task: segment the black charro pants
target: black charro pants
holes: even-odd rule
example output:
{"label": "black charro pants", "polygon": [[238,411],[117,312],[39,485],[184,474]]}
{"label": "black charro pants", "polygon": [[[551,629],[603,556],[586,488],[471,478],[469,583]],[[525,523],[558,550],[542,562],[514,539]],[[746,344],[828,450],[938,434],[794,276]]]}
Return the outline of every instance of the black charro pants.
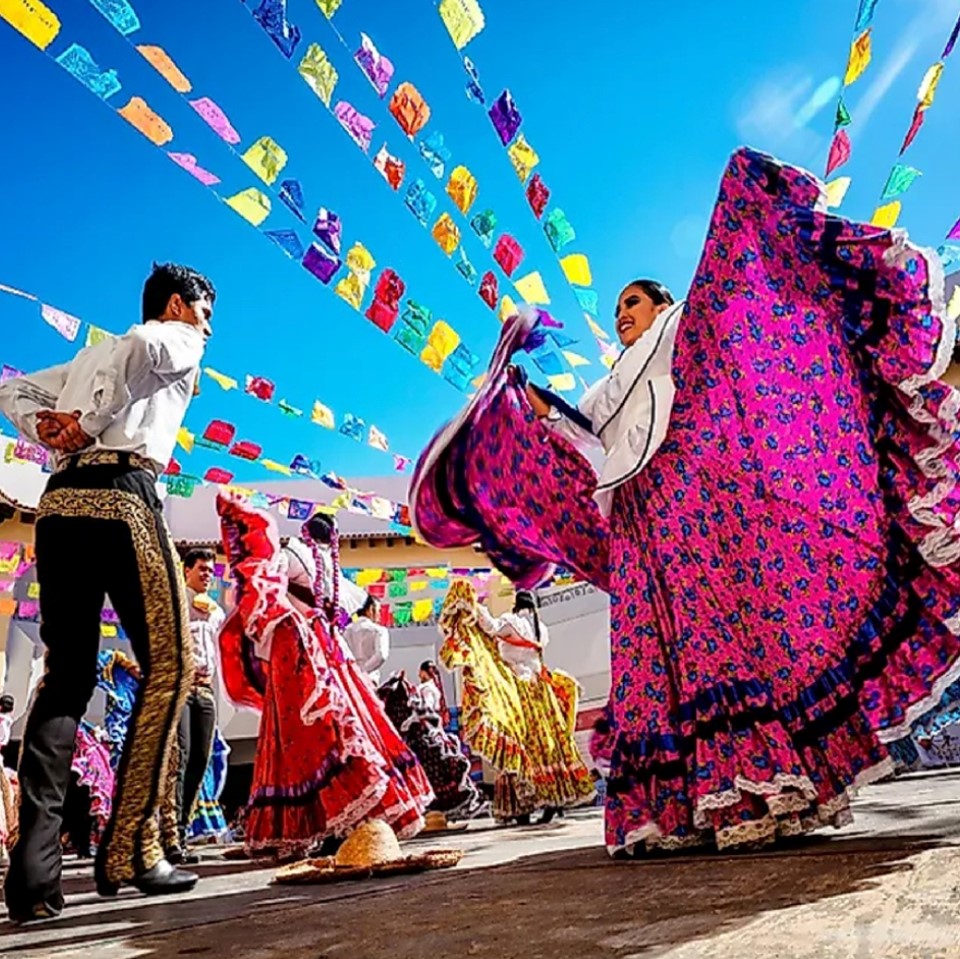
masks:
{"label": "black charro pants", "polygon": [[152,473],[131,467],[121,453],[112,465],[75,466],[52,476],[38,508],[36,531],[37,574],[40,587],[41,637],[47,649],[45,669],[24,732],[20,764],[20,829],[4,887],[9,909],[24,912],[40,901],[62,907],[60,832],[77,727],[96,686],[101,610],[108,595],[144,674],[116,777],[113,814],[98,849],[96,872],[98,890],[110,893],[121,883],[153,867],[162,858],[156,815],[166,769],[166,757],[173,744],[182,707],[193,673],[193,655],[187,627],[186,597],[180,564],[162,514]]}
{"label": "black charro pants", "polygon": [[160,818],[161,841],[166,851],[183,846],[194,808],[211,755],[217,723],[217,711],[215,695],[211,687],[199,685],[193,687],[187,697],[178,728],[176,747],[171,754],[171,766]]}

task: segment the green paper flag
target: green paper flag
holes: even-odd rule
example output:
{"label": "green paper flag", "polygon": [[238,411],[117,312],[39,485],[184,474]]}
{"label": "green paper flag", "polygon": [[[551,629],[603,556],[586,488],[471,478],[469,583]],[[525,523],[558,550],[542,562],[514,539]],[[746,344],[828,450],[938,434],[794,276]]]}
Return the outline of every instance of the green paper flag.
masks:
{"label": "green paper flag", "polygon": [[852,121],[850,113],[842,99],[838,103],[835,122],[835,126],[837,129],[850,125]]}
{"label": "green paper flag", "polygon": [[883,191],[882,200],[889,200],[903,194],[922,173],[915,168],[897,162],[892,169]]}

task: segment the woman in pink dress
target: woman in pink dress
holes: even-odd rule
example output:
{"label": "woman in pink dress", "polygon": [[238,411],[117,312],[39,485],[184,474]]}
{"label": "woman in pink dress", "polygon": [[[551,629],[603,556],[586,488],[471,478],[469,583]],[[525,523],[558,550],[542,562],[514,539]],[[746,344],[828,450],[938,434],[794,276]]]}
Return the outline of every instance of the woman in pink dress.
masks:
{"label": "woman in pink dress", "polygon": [[[909,244],[903,233],[849,222],[826,212],[824,188],[812,176],[753,151],[741,149],[726,168],[699,268],[684,303],[649,279],[628,284],[619,297],[616,328],[624,349],[612,372],[586,393],[577,409],[537,388],[508,363],[516,349],[545,349],[551,333],[541,317],[519,316],[506,323],[485,384],[461,416],[440,432],[420,459],[410,501],[419,535],[434,546],[452,548],[477,543],[521,586],[537,585],[559,564],[611,593],[612,684],[606,720],[595,738],[608,771],[605,838],[611,852],[762,843],[827,824],[845,824],[853,791],[893,769],[884,742],[899,739],[960,672],[960,549],[958,452],[960,393],[939,382],[956,343],[956,323],[945,314],[940,259]],[[588,440],[602,447],[605,459],[599,477],[579,447]]]}
{"label": "woman in pink dress", "polygon": [[339,574],[334,538],[328,577],[318,570],[314,554],[323,551],[295,540],[282,547],[272,516],[222,495],[218,500],[225,545],[237,586],[237,605],[220,634],[225,685],[235,702],[261,705],[261,722],[244,840],[249,852],[270,851],[284,858],[299,856],[329,838],[328,849],[364,821],[381,818],[402,837],[414,835],[423,827],[423,813],[434,797],[422,769],[387,719],[370,683],[346,654],[332,621],[338,610],[337,586]]}

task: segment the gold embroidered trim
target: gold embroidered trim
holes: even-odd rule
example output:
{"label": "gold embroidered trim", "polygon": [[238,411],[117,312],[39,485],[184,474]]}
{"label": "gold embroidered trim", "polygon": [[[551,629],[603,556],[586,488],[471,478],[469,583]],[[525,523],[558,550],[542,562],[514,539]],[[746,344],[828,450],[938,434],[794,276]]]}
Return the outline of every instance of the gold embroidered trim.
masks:
{"label": "gold embroidered trim", "polygon": [[58,473],[70,468],[95,466],[100,465],[118,465],[122,462],[128,462],[134,468],[146,470],[157,476],[156,464],[148,458],[136,453],[105,450],[89,450],[79,454],[61,458],[54,468],[54,472]]}
{"label": "gold embroidered trim", "polygon": [[[97,859],[107,883],[120,883],[134,878],[139,871],[152,869],[163,857],[156,814],[165,789],[171,751],[194,670],[192,646],[189,635],[186,591],[173,543],[164,521],[140,497],[126,491],[60,489],[43,494],[36,513],[38,522],[49,516],[92,518],[122,523],[129,529],[136,558],[144,606],[149,665],[140,688],[138,706],[132,717],[116,782],[112,818]],[[174,578],[169,575],[165,556],[173,558]],[[179,631],[175,604],[179,605]]]}

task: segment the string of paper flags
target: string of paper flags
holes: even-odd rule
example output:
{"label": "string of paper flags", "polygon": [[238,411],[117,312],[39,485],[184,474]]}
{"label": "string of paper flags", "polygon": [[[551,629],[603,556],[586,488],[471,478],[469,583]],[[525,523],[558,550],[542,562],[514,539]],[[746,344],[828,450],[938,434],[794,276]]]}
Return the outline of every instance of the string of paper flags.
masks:
{"label": "string of paper flags", "polygon": [[[508,87],[490,105],[487,112],[501,147],[517,175],[532,214],[537,221],[582,311],[586,323],[597,344],[603,364],[610,369],[620,353],[598,321],[599,311],[598,295],[592,288],[592,277],[587,257],[581,253],[562,254],[562,250],[576,239],[576,232],[563,210],[557,206],[549,207],[551,191],[539,172],[533,172],[542,160],[522,130],[523,117]],[[467,76],[466,91],[468,98],[482,106],[487,107],[487,99],[480,82],[480,74],[472,59],[464,53],[465,48],[485,28],[485,15],[477,0],[433,0]],[[573,366],[582,365],[574,360]]]}
{"label": "string of paper flags", "polygon": [[[291,246],[296,231],[261,228],[273,208],[268,195],[255,186],[226,197],[215,188],[221,179],[200,164],[195,154],[164,149],[175,139],[172,127],[139,96],[132,96],[124,107],[116,109],[107,101],[122,88],[113,70],[102,70],[87,50],[75,42],[57,56],[48,49],[61,31],[58,15],[38,0],[12,0],[0,8],[0,16],[72,75],[110,109],[125,119],[178,166],[209,189],[214,196],[271,240],[272,246],[299,263],[326,287],[340,276],[332,291],[359,311],[377,260],[363,244],[357,241],[342,259],[343,225],[336,214],[321,206],[313,228],[318,242],[312,242],[299,258]],[[402,304],[407,285],[391,268],[385,268],[375,284],[374,299],[378,307],[367,311],[372,321],[402,347],[460,391],[470,392],[480,360],[462,341],[459,333],[443,319],[435,320],[429,307],[409,298]],[[269,187],[276,181],[287,154],[278,154],[271,139],[261,137],[247,152],[247,160],[233,148],[241,139],[222,109],[207,96],[186,101],[242,161],[256,171]],[[140,29],[140,21],[128,0],[89,0],[126,39]],[[165,51],[149,44],[135,47],[179,93],[192,85]],[[280,186],[281,209],[304,223],[302,190],[297,181],[284,181]]]}
{"label": "string of paper flags", "polygon": [[[431,174],[442,181],[453,154],[442,132],[429,128],[431,108],[416,86],[407,80],[398,83],[388,101],[387,97],[397,73],[393,61],[382,54],[369,36],[362,32],[356,53],[332,20],[340,4],[319,4],[338,43],[374,88],[379,102],[417,149],[416,153]],[[407,177],[405,162],[389,152],[386,142],[374,156],[370,153],[377,124],[349,101],[333,99],[340,75],[327,52],[315,41],[308,44],[296,70],[398,197]],[[517,303],[507,294],[500,295],[500,277],[490,269],[480,277],[465,247],[466,234],[420,177],[408,184],[402,202],[423,228],[429,229],[437,245],[448,258],[457,253],[456,269],[492,311],[498,307],[501,321],[516,311]],[[510,232],[497,233],[498,217],[489,207],[474,214],[468,223],[504,278],[510,282],[524,301],[532,305],[549,305],[550,299],[539,270],[515,276],[527,253]],[[285,0],[263,0],[244,6],[266,34],[282,57],[292,63],[304,37],[302,29],[288,21]],[[568,348],[577,342],[565,334],[554,333],[533,358],[555,390],[568,391],[577,388],[571,368],[588,365],[590,361]],[[450,172],[445,190],[456,211],[456,218],[466,221],[478,196],[479,184],[470,169],[461,163]],[[560,261],[568,280],[572,272],[589,277],[589,262],[583,254],[571,254]],[[369,313],[379,312],[376,295]]]}

